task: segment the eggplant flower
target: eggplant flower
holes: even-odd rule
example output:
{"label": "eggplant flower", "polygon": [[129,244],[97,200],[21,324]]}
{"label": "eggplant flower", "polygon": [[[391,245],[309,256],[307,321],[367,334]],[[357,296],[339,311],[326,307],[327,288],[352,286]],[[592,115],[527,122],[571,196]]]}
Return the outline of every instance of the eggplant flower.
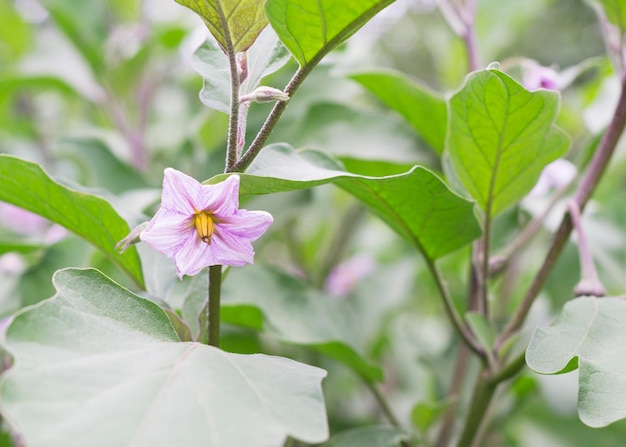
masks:
{"label": "eggplant flower", "polygon": [[254,252],[251,242],[262,236],[274,219],[268,212],[238,209],[239,202],[238,198],[240,179],[237,175],[230,176],[224,182],[214,185],[203,185],[189,176],[171,168],[166,168],[164,175],[161,207],[140,236],[141,240],[168,257],[173,259],[180,279],[185,275],[193,276],[206,267],[216,265],[242,266],[248,263],[253,264]]}

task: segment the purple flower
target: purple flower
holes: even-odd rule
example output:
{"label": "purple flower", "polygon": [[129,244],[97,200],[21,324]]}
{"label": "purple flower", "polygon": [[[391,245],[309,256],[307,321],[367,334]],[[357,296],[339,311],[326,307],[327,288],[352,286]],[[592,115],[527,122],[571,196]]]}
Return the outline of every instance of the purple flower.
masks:
{"label": "purple flower", "polygon": [[354,290],[360,280],[372,273],[376,267],[375,261],[371,258],[365,255],[357,255],[335,266],[327,277],[324,289],[331,295],[338,297],[346,296]]}
{"label": "purple flower", "polygon": [[563,82],[559,74],[552,68],[539,65],[538,63],[532,60],[528,60],[522,65],[523,75],[523,84],[526,89],[533,91],[541,88],[553,90],[561,90],[563,86]]}
{"label": "purple flower", "polygon": [[215,185],[203,185],[194,179],[172,168],[166,168],[164,175],[161,207],[140,236],[142,241],[174,260],[179,278],[185,275],[193,276],[206,267],[216,265],[242,266],[248,263],[253,263],[254,253],[251,243],[264,233],[273,220],[271,214],[261,211],[249,211],[238,208],[239,176],[233,174],[223,182]]}

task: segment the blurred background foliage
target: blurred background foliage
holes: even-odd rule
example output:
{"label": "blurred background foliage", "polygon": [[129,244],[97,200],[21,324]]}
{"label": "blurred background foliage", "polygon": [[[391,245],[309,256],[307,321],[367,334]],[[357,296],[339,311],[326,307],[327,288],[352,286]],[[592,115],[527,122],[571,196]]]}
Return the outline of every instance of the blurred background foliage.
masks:
{"label": "blurred background foliage", "polygon": [[[197,98],[203,81],[190,67],[191,56],[207,35],[199,18],[170,0],[0,0],[0,151],[39,163],[56,179],[75,188],[107,197],[132,227],[148,218],[158,203],[163,169],[169,165],[203,180],[223,171],[228,116],[205,108]],[[312,190],[248,199],[247,208],[269,210],[276,219],[269,236],[257,241],[257,263],[269,264],[299,279],[302,287],[321,291],[320,300],[343,300],[359,327],[364,351],[385,370],[384,391],[404,425],[416,424],[428,445],[445,404],[459,347],[445,319],[432,281],[419,255],[345,193],[329,185]],[[401,167],[422,164],[440,172],[439,160],[402,118],[386,109],[345,74],[372,68],[390,68],[406,73],[446,96],[460,87],[468,68],[462,42],[453,34],[431,0],[398,0],[327,58],[298,91],[271,139],[326,151],[358,171],[360,159],[380,160],[378,175],[402,171]],[[612,110],[616,88],[594,12],[581,0],[528,0],[524,2],[481,0],[477,27],[480,58],[484,65],[495,60],[519,79],[515,58],[526,57],[559,70],[574,66],[588,67],[564,92],[559,124],[573,137],[569,159],[583,167]],[[487,446],[621,446],[626,436],[626,424],[618,423],[600,430],[589,429],[576,419],[576,374],[546,378],[525,371],[494,405]],[[124,275],[85,242],[41,221],[34,230],[14,225],[17,210],[0,208],[0,313],[6,317],[55,293],[49,278],[55,270],[69,266],[95,266],[123,284],[132,287]],[[365,383],[346,367],[315,352],[280,341],[266,331],[238,325],[226,325],[223,349],[239,352],[265,352],[289,356],[329,370],[324,386],[332,431],[385,420]],[[585,220],[602,279],[612,295],[626,291],[625,206],[626,157],[622,147]],[[513,309],[541,260],[553,225],[549,219],[545,229],[517,259],[508,274],[493,284],[499,298],[495,306],[501,320]],[[567,248],[531,316],[532,324],[546,323],[570,297],[579,276],[576,250]],[[468,273],[468,249],[443,258],[441,265],[459,308],[463,309]],[[497,221],[496,250],[503,248],[541,205],[535,202],[508,211]],[[248,140],[257,132],[271,107],[255,104],[250,109]],[[282,89],[296,67],[293,61],[269,79],[271,85]],[[432,423],[412,410],[418,403],[432,418]],[[0,438],[0,445],[12,445],[9,437]],[[466,380],[473,381],[470,367]]]}

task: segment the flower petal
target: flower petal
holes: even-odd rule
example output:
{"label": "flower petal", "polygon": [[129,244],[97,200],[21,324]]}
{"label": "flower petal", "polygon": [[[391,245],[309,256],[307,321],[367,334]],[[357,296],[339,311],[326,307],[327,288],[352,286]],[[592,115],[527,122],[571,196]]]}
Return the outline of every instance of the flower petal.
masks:
{"label": "flower petal", "polygon": [[248,211],[244,209],[240,209],[234,214],[217,223],[216,227],[221,228],[222,232],[226,232],[235,237],[248,239],[252,241],[260,237],[267,229],[273,221],[272,217],[269,213],[262,211]]}
{"label": "flower petal", "polygon": [[238,175],[230,175],[227,179],[220,183],[213,185],[201,185],[201,198],[202,210],[208,210],[219,218],[228,216],[236,212],[239,205],[239,191],[240,179]]}
{"label": "flower petal", "polygon": [[202,196],[201,191],[202,185],[195,179],[181,172],[171,168],[167,168],[164,172],[162,199],[162,207],[170,210],[174,210],[190,216],[198,210],[202,209]]}
{"label": "flower petal", "polygon": [[242,266],[246,264],[253,264],[254,258],[254,250],[249,239],[237,237],[227,232],[215,232],[212,240],[211,249],[214,250],[215,262],[223,265],[238,266]]}
{"label": "flower petal", "polygon": [[189,217],[178,212],[169,210],[162,207],[149,223],[146,229],[140,234],[140,239],[145,242],[153,248],[171,258],[180,248],[188,236],[195,233],[195,228],[191,226]]}
{"label": "flower petal", "polygon": [[192,276],[197,274],[206,267],[220,264],[214,260],[213,246],[203,242],[196,233],[186,239],[174,257],[179,279],[182,279],[183,275],[187,275]]}

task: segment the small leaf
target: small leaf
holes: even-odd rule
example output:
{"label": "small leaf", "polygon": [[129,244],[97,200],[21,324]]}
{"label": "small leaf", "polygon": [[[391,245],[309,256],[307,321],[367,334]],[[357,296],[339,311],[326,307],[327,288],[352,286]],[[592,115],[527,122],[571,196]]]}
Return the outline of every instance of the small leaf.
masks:
{"label": "small leaf", "polygon": [[[231,42],[235,53],[246,51],[250,47],[267,24],[267,20],[263,7],[263,2],[256,0],[175,0],[180,4],[189,8],[200,16],[225,53],[227,48],[227,37]],[[226,19],[226,24],[222,23],[222,18]]]}
{"label": "small leaf", "polygon": [[404,442],[411,439],[410,435],[403,430],[398,428],[385,426],[371,426],[367,427],[362,427],[341,432],[331,438],[329,442],[323,445],[323,447],[402,447]]}
{"label": "small leaf", "polygon": [[[223,287],[223,308],[222,317],[225,321],[236,324],[242,324],[245,320],[254,330],[265,326],[267,331],[281,340],[289,343],[307,346],[347,365],[364,377],[371,381],[380,381],[383,377],[382,370],[363,356],[363,340],[359,335],[359,323],[352,318],[352,311],[345,301],[331,299],[307,286],[297,279],[276,270],[252,266],[230,270]],[[250,307],[258,308],[262,314],[250,313]],[[255,321],[249,317],[262,318]]]}
{"label": "small leaf", "polygon": [[[309,188],[333,182],[359,199],[401,236],[411,243],[430,259],[435,259],[461,248],[479,236],[480,230],[473,212],[473,203],[456,195],[434,174],[426,168],[416,166],[406,173],[382,177],[361,176],[343,171],[338,163],[321,152],[313,151],[297,152],[283,143],[265,147],[246,172],[240,175],[241,179],[240,194],[264,194]],[[209,180],[215,183],[225,178],[221,175]]]}
{"label": "small leaf", "polygon": [[144,286],[140,260],[135,248],[131,247],[123,254],[118,253],[115,248],[116,244],[130,232],[129,226],[117,213],[107,201],[99,197],[72,190],[56,182],[45,173],[39,165],[12,156],[0,154],[0,200],[13,204],[46,218],[64,227],[80,236],[98,248],[140,285]]}
{"label": "small leaf", "polygon": [[[203,77],[203,87],[200,93],[200,99],[206,106],[225,113],[230,114],[230,78],[228,61],[221,52],[216,41],[209,37],[195,52],[192,59],[192,67]],[[248,72],[247,76],[240,86],[240,95],[244,96],[254,91],[260,84],[262,79],[283,67],[289,60],[290,54],[280,42],[272,29],[268,28],[261,33],[256,41],[248,51]]]}
{"label": "small leaf", "polygon": [[420,402],[414,406],[411,412],[411,419],[413,423],[422,433],[426,433],[445,413],[448,408],[454,403],[454,399],[448,399],[436,402]]}
{"label": "small leaf", "polygon": [[291,0],[268,0],[265,7],[269,21],[281,40],[302,66],[317,64],[325,55],[349,37],[385,7],[391,4],[394,0],[353,0],[331,1]]}
{"label": "small leaf", "polygon": [[443,153],[445,142],[447,123],[447,108],[446,101],[440,96],[402,74],[390,71],[374,71],[350,74],[350,78],[358,82],[387,106],[404,117],[425,141],[439,154]]}
{"label": "small leaf", "polygon": [[523,198],[534,187],[544,166],[567,153],[569,141],[565,133],[554,125],[559,105],[559,94],[553,91],[543,90],[529,92],[507,75],[493,68],[471,74],[467,79],[463,88],[450,99],[449,108],[448,136],[446,149],[454,171],[450,176],[458,178],[470,194],[485,211],[488,217],[492,217]]}
{"label": "small leaf", "polygon": [[541,374],[558,374],[579,368],[579,386],[578,409],[580,419],[586,424],[592,427],[601,427],[626,417],[626,302],[623,297],[601,298],[583,297],[567,302],[562,313],[550,327],[537,329],[533,335],[526,354],[526,361],[529,367]]}
{"label": "small leaf", "polygon": [[22,433],[28,447],[109,447],[114,446],[159,447],[183,446],[188,447],[276,447],[289,435],[309,443],[323,442],[327,437],[328,431],[320,383],[326,371],[283,358],[260,355],[230,354],[206,345],[180,342],[166,315],[157,305],[122,288],[95,270],[66,269],[58,272],[53,279],[58,291],[56,296],[17,315],[7,331],[6,346],[15,358],[15,366],[5,374],[0,385],[3,413]]}

